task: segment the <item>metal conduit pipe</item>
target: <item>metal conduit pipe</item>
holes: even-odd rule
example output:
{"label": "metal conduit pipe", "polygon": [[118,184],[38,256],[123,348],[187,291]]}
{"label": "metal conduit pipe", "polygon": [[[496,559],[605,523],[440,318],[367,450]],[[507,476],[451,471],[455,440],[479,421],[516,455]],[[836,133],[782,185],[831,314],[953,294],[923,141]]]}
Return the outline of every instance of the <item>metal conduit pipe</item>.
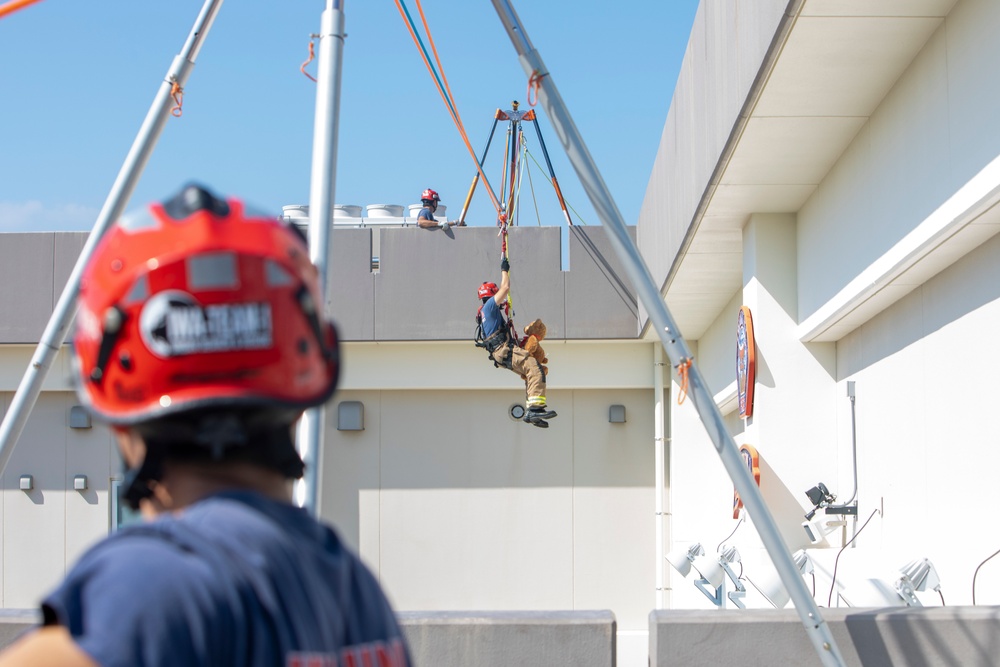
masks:
{"label": "metal conduit pipe", "polygon": [[665,556],[664,551],[666,511],[665,502],[666,486],[669,482],[666,477],[666,460],[664,418],[664,385],[663,374],[664,370],[663,347],[657,343],[654,347],[653,377],[654,383],[654,422],[655,474],[655,526],[656,590],[655,609],[664,609],[664,570]]}

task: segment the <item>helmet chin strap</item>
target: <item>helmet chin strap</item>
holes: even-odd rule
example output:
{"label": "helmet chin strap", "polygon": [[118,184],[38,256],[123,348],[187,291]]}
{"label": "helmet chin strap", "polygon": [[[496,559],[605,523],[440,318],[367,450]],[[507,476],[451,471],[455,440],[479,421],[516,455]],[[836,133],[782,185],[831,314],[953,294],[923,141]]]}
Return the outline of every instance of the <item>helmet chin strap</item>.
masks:
{"label": "helmet chin strap", "polygon": [[152,497],[153,493],[150,483],[159,480],[162,474],[162,457],[150,450],[146,455],[142,463],[137,467],[130,468],[123,459],[123,483],[120,493],[121,498],[126,501],[132,510],[138,510],[141,500]]}

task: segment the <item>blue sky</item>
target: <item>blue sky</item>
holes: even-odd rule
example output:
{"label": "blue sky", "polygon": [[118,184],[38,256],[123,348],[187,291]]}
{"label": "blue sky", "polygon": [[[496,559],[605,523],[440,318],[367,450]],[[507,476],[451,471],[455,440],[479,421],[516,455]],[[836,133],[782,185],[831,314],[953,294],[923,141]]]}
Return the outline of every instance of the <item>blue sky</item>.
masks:
{"label": "blue sky", "polygon": [[[0,231],[91,230],[174,56],[180,51],[203,3],[199,0],[43,0],[0,20]],[[316,86],[298,70],[308,55],[309,35],[318,31],[325,0],[230,0],[224,3],[186,86],[182,116],[169,121],[126,209],[169,196],[188,180],[197,180],[224,194],[234,194],[278,215],[285,204],[308,204]],[[697,6],[697,0],[597,1],[512,0],[526,32],[545,63],[627,223],[636,222]],[[346,27],[335,201],[342,204],[413,204],[426,186],[439,191],[450,219],[457,217],[476,169],[392,0],[345,0]],[[423,6],[455,100],[475,152],[482,152],[497,108],[508,109],[515,98],[526,108],[526,78],[490,0],[424,0]],[[539,105],[541,128],[563,193],[583,224],[600,224]],[[532,165],[532,179],[542,225],[563,224],[557,203],[543,171]],[[501,122],[487,158],[486,174],[499,189],[506,126]],[[466,219],[470,225],[494,225],[497,216],[481,186]],[[537,224],[529,193],[521,192],[521,224]],[[544,164],[533,129],[526,127],[530,151]],[[419,20],[415,0],[404,0],[415,20]]]}

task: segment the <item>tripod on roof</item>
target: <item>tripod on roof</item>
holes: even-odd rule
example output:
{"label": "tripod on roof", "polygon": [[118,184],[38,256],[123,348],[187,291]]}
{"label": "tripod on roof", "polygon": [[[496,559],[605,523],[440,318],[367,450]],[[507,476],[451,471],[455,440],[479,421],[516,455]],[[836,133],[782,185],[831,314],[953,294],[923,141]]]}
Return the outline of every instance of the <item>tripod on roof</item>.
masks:
{"label": "tripod on roof", "polygon": [[523,158],[527,153],[527,144],[521,124],[523,120],[533,122],[546,164],[549,177],[554,189],[564,216],[569,225],[573,224],[551,163],[538,122],[535,110],[519,111],[519,102],[515,100],[512,104],[512,109],[506,110],[497,109],[486,146],[479,161],[479,167],[473,179],[458,220],[458,225],[465,225],[465,218],[472,198],[480,179],[480,175],[499,121],[508,121],[506,154],[510,159],[505,158],[500,201],[508,224],[517,224],[514,215],[520,191],[521,179],[525,165]]}

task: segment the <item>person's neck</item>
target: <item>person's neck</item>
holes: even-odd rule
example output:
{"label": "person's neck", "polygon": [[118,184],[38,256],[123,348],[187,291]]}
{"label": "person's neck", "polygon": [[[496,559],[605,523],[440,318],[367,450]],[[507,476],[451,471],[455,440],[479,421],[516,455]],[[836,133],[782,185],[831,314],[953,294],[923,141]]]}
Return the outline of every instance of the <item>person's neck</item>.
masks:
{"label": "person's neck", "polygon": [[235,490],[251,491],[280,502],[290,503],[292,499],[292,482],[276,471],[261,466],[243,462],[236,462],[222,466],[201,463],[183,462],[169,462],[164,464],[164,472],[160,481],[153,485],[153,496],[146,501],[150,507],[143,507],[143,515],[154,515],[166,512],[179,511],[205,498],[220,492]]}

